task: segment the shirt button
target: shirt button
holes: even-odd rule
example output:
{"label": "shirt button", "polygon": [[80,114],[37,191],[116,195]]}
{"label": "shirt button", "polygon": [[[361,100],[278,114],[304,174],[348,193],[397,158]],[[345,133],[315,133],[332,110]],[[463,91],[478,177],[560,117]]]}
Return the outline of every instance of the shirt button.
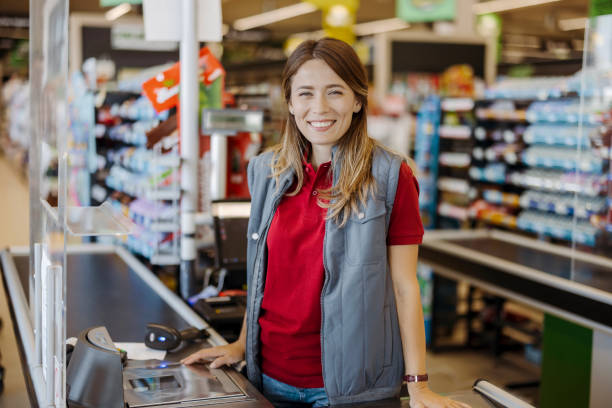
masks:
{"label": "shirt button", "polygon": [[315,191],[312,192],[312,195],[315,196],[319,193],[315,190]]}
{"label": "shirt button", "polygon": [[253,240],[258,240],[259,236],[259,234],[257,233],[253,233],[251,236]]}
{"label": "shirt button", "polygon": [[365,214],[362,212],[361,211],[358,215],[358,219],[360,219],[360,220],[364,218],[365,218]]}

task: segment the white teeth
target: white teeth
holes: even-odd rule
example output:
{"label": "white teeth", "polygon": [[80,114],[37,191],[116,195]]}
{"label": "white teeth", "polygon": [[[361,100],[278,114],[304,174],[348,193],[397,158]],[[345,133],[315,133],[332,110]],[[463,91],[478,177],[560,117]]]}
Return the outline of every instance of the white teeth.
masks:
{"label": "white teeth", "polygon": [[322,128],[330,126],[333,122],[334,121],[322,121],[314,122],[315,121],[309,123],[314,127],[318,128]]}

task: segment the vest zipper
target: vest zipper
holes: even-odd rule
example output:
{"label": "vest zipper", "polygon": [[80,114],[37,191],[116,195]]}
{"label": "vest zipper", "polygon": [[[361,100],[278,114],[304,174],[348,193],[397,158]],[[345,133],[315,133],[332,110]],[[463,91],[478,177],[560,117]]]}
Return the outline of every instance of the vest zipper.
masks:
{"label": "vest zipper", "polygon": [[320,333],[321,353],[321,357],[322,373],[324,389],[328,398],[329,403],[329,395],[326,384],[325,380],[324,345],[324,323],[325,315],[324,310],[323,299],[326,287],[329,280],[329,274],[327,265],[326,260],[326,246],[328,225],[331,220],[327,220],[326,223],[324,236],[323,249],[323,263],[325,276],[320,298],[321,312],[321,326]]}

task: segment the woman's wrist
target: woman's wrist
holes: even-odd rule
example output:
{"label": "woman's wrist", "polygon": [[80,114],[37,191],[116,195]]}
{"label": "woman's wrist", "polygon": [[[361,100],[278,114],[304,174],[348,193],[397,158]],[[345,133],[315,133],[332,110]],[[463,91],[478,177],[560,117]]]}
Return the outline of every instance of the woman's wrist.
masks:
{"label": "woman's wrist", "polygon": [[412,395],[421,391],[428,389],[428,383],[426,382],[410,382],[412,383],[407,383],[407,388],[410,395]]}

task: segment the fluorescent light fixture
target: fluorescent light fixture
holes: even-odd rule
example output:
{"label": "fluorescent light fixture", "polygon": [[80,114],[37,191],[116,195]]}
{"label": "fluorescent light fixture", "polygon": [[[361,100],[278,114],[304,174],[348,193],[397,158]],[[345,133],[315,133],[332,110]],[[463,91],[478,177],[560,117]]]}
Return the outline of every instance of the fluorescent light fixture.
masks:
{"label": "fluorescent light fixture", "polygon": [[533,6],[560,1],[561,0],[494,0],[473,4],[473,12],[478,15],[500,12],[521,8]]}
{"label": "fluorescent light fixture", "polygon": [[377,20],[369,22],[357,24],[354,27],[354,31],[357,36],[362,36],[404,29],[410,27],[410,24],[398,18],[390,18],[392,19]]}
{"label": "fluorescent light fixture", "polygon": [[235,20],[233,25],[235,29],[241,31],[270,24],[302,15],[311,13],[316,11],[317,7],[309,3],[301,2],[296,4],[256,15]]}
{"label": "fluorescent light fixture", "polygon": [[586,25],[587,19],[586,17],[581,17],[579,18],[575,18],[565,19],[559,20],[559,28],[563,31],[568,31],[584,29]]}
{"label": "fluorescent light fixture", "polygon": [[123,3],[111,9],[105,13],[105,18],[110,21],[111,21],[115,20],[131,11],[132,6],[127,3]]}

